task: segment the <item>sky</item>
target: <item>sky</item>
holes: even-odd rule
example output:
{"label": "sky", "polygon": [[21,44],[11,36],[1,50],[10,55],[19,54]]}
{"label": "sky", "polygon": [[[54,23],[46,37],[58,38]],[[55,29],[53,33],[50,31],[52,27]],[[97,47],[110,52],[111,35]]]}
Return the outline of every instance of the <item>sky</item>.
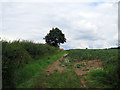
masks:
{"label": "sky", "polygon": [[0,2],[0,30],[0,37],[5,40],[19,40],[17,39],[24,40],[31,40],[35,42],[44,43],[45,43],[45,40],[43,39],[52,28],[58,27],[65,34],[66,40],[67,38],[66,43],[60,45],[60,48],[67,49],[83,49],[87,48],[92,49],[99,49],[112,47],[116,47],[118,44],[118,5],[116,0],[80,0],[51,0],[52,1],[44,0],[16,0],[18,1],[12,0],[8,2],[8,0],[5,0]]}

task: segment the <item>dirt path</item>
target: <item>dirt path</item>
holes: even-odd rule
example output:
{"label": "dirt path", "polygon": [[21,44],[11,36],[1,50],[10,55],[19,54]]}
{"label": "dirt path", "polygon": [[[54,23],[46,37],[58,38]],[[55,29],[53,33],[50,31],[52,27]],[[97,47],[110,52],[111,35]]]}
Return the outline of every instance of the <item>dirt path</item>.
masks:
{"label": "dirt path", "polygon": [[[61,72],[65,69],[66,69],[65,65],[61,67],[60,64],[63,65],[60,61],[66,58],[64,56],[62,57],[56,61],[51,65],[48,65],[48,68],[44,71],[47,75],[45,76],[50,77],[50,74],[53,73],[57,72]],[[47,86],[45,85],[47,84],[45,80],[42,84],[44,85],[42,86]]]}
{"label": "dirt path", "polygon": [[[65,59],[64,56],[62,57],[56,61],[51,65],[49,65],[47,70],[44,71],[47,73],[54,73],[55,71],[58,72],[62,72],[65,68],[66,70],[66,66],[64,65],[60,62],[61,60]],[[60,66],[61,65],[63,66]],[[60,60],[60,61],[59,61],[59,60]]]}
{"label": "dirt path", "polygon": [[[83,77],[81,78],[80,79],[80,80],[84,88],[87,88],[87,85],[85,79],[87,77],[82,75],[87,75],[87,72],[88,74],[91,70],[96,69],[103,69],[102,64],[103,63],[99,60],[90,60],[86,61],[88,60],[84,60],[76,63],[74,63],[75,72],[77,75],[81,75]],[[46,72],[48,77],[50,76],[50,73],[59,72],[61,72],[65,69],[67,69],[67,65],[66,67],[63,63],[59,62],[62,60],[65,60],[65,57],[64,56],[62,57],[56,61],[51,65],[50,65],[47,67],[49,68],[44,71]],[[43,85],[46,85],[48,83],[44,82],[43,81]]]}

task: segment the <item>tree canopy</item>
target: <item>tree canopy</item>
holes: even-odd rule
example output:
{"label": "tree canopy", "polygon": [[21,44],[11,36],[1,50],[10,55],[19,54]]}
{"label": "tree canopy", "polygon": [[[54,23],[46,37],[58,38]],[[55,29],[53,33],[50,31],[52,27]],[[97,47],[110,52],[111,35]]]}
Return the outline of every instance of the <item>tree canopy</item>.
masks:
{"label": "tree canopy", "polygon": [[50,32],[46,35],[44,39],[45,39],[46,43],[52,46],[59,46],[61,42],[62,43],[66,42],[66,40],[65,36],[62,32],[61,30],[56,27],[57,28],[52,28],[52,30],[50,30]]}

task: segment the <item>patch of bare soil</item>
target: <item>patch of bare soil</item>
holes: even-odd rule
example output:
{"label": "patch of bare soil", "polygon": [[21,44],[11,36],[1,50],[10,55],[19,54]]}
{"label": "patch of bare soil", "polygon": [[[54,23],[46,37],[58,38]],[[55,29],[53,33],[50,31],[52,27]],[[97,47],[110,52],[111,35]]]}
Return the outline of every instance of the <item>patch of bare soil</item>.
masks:
{"label": "patch of bare soil", "polygon": [[[82,69],[81,70],[78,68],[75,69],[76,74],[79,75],[87,74],[90,70],[97,69],[102,69],[103,67],[102,66],[102,62],[99,60],[91,60],[85,61],[85,60],[74,64],[75,67],[77,64],[81,64],[85,63],[87,65],[85,66],[80,66]],[[84,70],[85,68],[85,67],[89,70]]]}
{"label": "patch of bare soil", "polygon": [[[63,70],[67,68],[65,66],[64,67],[60,66],[60,64],[63,64],[60,62],[61,60],[65,59],[65,57],[64,56],[62,57],[53,63],[52,65],[48,65],[48,68],[44,72],[46,73],[46,77],[50,77],[50,74],[55,72],[56,69],[57,70],[57,72],[62,72]],[[44,87],[47,85],[47,82],[45,81],[42,83]],[[60,61],[59,60],[60,60]]]}
{"label": "patch of bare soil", "polygon": [[56,69],[58,71],[56,72],[61,72],[65,69],[66,69],[65,65],[64,67],[62,67],[58,65],[62,64],[59,60],[61,60],[65,59],[65,57],[61,57],[61,58],[55,62],[51,65],[49,65],[47,70],[44,71],[47,73],[54,73]]}
{"label": "patch of bare soil", "polygon": [[[78,76],[79,75],[83,75],[89,73],[89,71],[93,70],[94,69],[103,69],[102,64],[103,63],[99,60],[90,60],[86,61],[88,60],[84,60],[80,62],[74,64],[74,66],[75,68],[76,66],[75,71]],[[53,64],[48,66],[48,68],[44,71],[47,73],[47,77],[49,77],[51,73],[54,73],[57,69],[57,72],[61,72],[65,69],[67,69],[67,68],[64,64],[64,66],[60,66],[61,63],[63,65],[59,60],[62,60],[66,58],[64,56],[62,57],[58,60],[54,62]],[[84,77],[80,79],[81,82],[84,88],[88,88],[87,87],[86,83],[84,79],[87,77],[85,76],[81,76]],[[45,82],[43,82],[43,84],[45,87],[47,83]],[[77,67],[76,68],[77,64],[81,65],[79,66],[81,67]]]}
{"label": "patch of bare soil", "polygon": [[[89,61],[84,60],[80,62],[74,64],[74,67],[76,67],[75,72],[76,72],[77,75],[81,75],[86,74],[90,71],[94,69],[103,69],[102,64],[103,63],[99,60],[87,60]],[[81,83],[82,83],[84,88],[88,88],[87,87],[86,83],[84,79],[80,79]],[[81,65],[80,68],[77,68],[77,66],[76,68],[77,64]],[[86,78],[86,76],[83,76],[83,78]],[[84,64],[84,66],[83,66],[80,64]]]}

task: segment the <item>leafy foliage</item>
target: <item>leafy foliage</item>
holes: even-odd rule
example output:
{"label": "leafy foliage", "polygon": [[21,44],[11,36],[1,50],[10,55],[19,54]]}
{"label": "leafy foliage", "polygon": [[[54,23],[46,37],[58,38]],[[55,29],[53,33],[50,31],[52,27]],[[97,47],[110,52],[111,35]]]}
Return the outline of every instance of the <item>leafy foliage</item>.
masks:
{"label": "leafy foliage", "polygon": [[62,32],[62,31],[57,28],[52,28],[52,30],[50,30],[49,34],[46,35],[44,39],[45,39],[46,43],[52,46],[59,46],[61,42],[62,43],[66,42],[66,40],[65,36]]}

